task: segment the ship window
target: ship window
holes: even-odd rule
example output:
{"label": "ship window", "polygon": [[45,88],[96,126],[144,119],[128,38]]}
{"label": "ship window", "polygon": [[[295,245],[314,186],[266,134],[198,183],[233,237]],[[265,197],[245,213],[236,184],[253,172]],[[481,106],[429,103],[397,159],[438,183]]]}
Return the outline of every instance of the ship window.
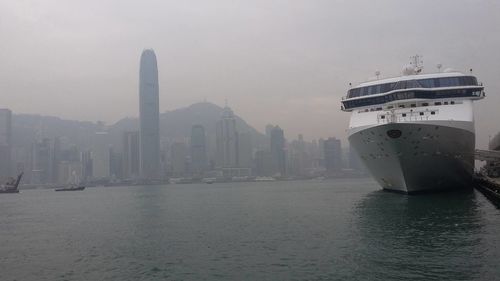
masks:
{"label": "ship window", "polygon": [[416,104],[411,104],[410,107],[416,107]]}
{"label": "ship window", "polygon": [[431,111],[431,115],[435,115],[435,111]]}
{"label": "ship window", "polygon": [[440,87],[440,79],[438,78],[433,78],[433,83],[435,86],[436,87]]}
{"label": "ship window", "polygon": [[418,81],[420,85],[424,88],[431,88],[435,87],[434,83],[434,79],[422,79]]}
{"label": "ship window", "polygon": [[381,115],[381,119],[385,119],[385,115]]}
{"label": "ship window", "polygon": [[428,106],[430,104],[426,103],[422,103],[422,106]]}
{"label": "ship window", "polygon": [[388,106],[387,109],[393,109],[395,107],[391,106]]}
{"label": "ship window", "polygon": [[383,108],[379,107],[375,109],[378,111],[383,110],[381,109]]}
{"label": "ship window", "polygon": [[436,102],[433,104],[437,105],[441,105],[441,102]]}
{"label": "ship window", "polygon": [[407,88],[421,88],[420,84],[415,80],[409,80],[408,82],[407,80],[406,87]]}
{"label": "ship window", "polygon": [[457,86],[460,85],[459,78],[457,77],[449,77],[445,78],[440,78],[440,86],[443,87]]}
{"label": "ship window", "polygon": [[424,114],[424,112],[420,112],[420,115],[423,116]]}
{"label": "ship window", "polygon": [[349,90],[348,98],[349,96],[349,98],[356,97],[360,96],[360,89],[358,88],[354,89]]}
{"label": "ship window", "polygon": [[386,83],[381,85],[380,86],[380,92],[383,93],[388,92],[392,90],[391,83]]}
{"label": "ship window", "polygon": [[448,102],[444,102],[444,105],[448,105]]}
{"label": "ship window", "polygon": [[403,104],[399,105],[399,108],[405,108],[405,106],[406,105]]}
{"label": "ship window", "polygon": [[450,104],[453,105],[456,103],[454,101],[450,101]]}
{"label": "ship window", "polygon": [[404,113],[403,112],[402,117],[406,117],[406,115],[408,114]]}

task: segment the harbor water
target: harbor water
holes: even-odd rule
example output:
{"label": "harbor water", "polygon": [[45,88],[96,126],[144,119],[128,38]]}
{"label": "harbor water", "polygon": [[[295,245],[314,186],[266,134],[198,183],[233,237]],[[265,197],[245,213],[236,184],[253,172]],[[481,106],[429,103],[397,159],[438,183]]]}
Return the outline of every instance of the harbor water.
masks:
{"label": "harbor water", "polygon": [[57,192],[50,190],[22,190],[20,194],[5,194],[0,196],[0,280],[498,280],[500,275],[500,212],[481,194],[474,190],[426,195],[408,196],[381,191],[377,184],[369,179],[337,179],[339,180],[242,183],[186,184],[180,185],[88,188],[83,191]]}

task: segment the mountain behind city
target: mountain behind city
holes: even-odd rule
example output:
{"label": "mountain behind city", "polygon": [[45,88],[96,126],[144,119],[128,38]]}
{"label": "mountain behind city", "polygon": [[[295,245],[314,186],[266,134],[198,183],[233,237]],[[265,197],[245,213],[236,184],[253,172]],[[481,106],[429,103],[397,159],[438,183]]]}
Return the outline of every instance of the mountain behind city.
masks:
{"label": "mountain behind city", "polygon": [[[13,142],[18,146],[30,146],[33,141],[38,138],[52,138],[64,136],[68,142],[83,148],[90,148],[93,134],[100,131],[107,131],[110,136],[110,144],[116,148],[120,149],[123,131],[139,131],[139,122],[138,118],[126,117],[111,125],[107,126],[99,122],[96,123],[87,121],[66,120],[58,117],[27,114],[13,114]],[[223,111],[223,108],[215,104],[207,102],[200,102],[189,106],[165,112],[160,114],[160,137],[173,140],[183,140],[190,137],[192,125],[199,124],[205,128],[208,140],[215,142],[215,129],[216,123],[220,118]],[[266,137],[240,117],[236,115],[236,127],[240,133],[247,133],[251,135],[253,147],[260,147],[266,144]]]}

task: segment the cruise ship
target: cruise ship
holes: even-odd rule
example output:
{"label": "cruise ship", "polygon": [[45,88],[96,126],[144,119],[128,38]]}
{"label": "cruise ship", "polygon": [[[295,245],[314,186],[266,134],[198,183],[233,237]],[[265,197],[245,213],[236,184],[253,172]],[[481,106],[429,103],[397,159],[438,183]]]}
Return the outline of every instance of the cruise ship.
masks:
{"label": "cruise ship", "polygon": [[[485,97],[484,88],[472,74],[466,74],[449,69],[430,74],[424,74],[419,56],[414,56],[411,64],[404,67],[402,76],[365,82],[349,89],[346,96],[342,99],[342,110],[351,113],[348,131],[348,140],[374,178],[384,189],[408,194],[458,188],[471,186],[474,168],[475,132],[473,102]],[[438,71],[442,66],[438,65]]]}

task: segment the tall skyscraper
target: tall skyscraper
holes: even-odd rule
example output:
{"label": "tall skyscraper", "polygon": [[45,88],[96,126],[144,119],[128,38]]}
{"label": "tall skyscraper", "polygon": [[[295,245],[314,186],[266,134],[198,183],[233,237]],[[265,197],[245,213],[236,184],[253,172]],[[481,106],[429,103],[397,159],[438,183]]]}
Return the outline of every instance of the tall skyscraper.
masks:
{"label": "tall skyscraper", "polygon": [[204,172],[207,168],[208,163],[207,160],[207,152],[205,130],[202,125],[193,125],[191,133],[190,147],[191,157],[191,163],[192,169],[195,174],[200,174]]}
{"label": "tall skyscraper", "polygon": [[271,148],[271,153],[273,168],[273,172],[282,176],[286,175],[286,164],[285,143],[284,132],[279,126],[275,126],[271,131],[271,138],[270,142]]}
{"label": "tall skyscraper", "polygon": [[340,171],[342,168],[342,160],[341,153],[342,155],[341,146],[341,140],[334,138],[329,138],[324,141],[324,155],[326,171],[330,175]]}
{"label": "tall skyscraper", "polygon": [[159,125],[159,96],[158,73],[156,55],[152,49],[147,49],[142,52],[140,63],[139,93],[140,105],[140,164],[141,176],[144,178],[158,178],[160,167],[160,148]]}
{"label": "tall skyscraper", "polygon": [[7,177],[11,176],[12,164],[12,112],[8,109],[0,109],[0,170],[0,177]]}
{"label": "tall skyscraper", "polygon": [[125,132],[123,135],[123,174],[124,178],[137,178],[139,175],[139,167],[140,163],[139,154],[139,132],[135,131],[136,132]]}
{"label": "tall skyscraper", "polygon": [[230,108],[226,106],[222,113],[221,119],[217,122],[216,129],[217,162],[218,167],[237,167],[239,162],[238,159],[238,133],[236,129],[236,120],[233,112]]}

